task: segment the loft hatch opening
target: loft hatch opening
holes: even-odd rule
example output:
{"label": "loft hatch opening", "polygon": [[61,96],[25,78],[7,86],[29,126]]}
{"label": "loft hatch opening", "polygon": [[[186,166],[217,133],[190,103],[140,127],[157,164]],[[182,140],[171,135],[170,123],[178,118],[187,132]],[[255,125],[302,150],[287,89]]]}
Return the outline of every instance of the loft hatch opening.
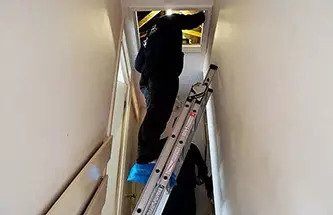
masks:
{"label": "loft hatch opening", "polygon": [[[154,19],[165,15],[169,15],[175,13],[179,13],[187,15],[190,14],[194,14],[200,11],[198,10],[173,10],[170,9],[166,10],[136,11],[137,28],[137,31],[139,35],[140,41],[142,43],[146,35],[147,30],[148,30],[152,27]],[[203,24],[196,28],[189,30],[183,30],[183,47],[186,48],[201,48],[202,42],[203,28]]]}

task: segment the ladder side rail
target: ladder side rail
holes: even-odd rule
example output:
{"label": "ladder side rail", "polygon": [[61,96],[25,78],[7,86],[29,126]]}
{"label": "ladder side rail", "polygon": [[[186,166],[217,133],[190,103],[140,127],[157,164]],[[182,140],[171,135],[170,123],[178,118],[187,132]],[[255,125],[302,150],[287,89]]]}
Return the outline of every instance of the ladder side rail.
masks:
{"label": "ladder side rail", "polygon": [[188,138],[187,142],[190,142],[190,144],[188,144],[186,143],[180,158],[178,159],[180,159],[179,164],[181,165],[177,165],[177,166],[174,172],[174,173],[177,177],[181,169],[183,163],[186,157],[187,153],[188,149],[189,150],[193,137],[200,122],[202,118],[202,114],[204,113],[206,104],[210,97],[212,93],[212,91],[208,91],[208,93],[203,100],[201,104],[201,108],[199,110],[197,118],[196,116],[196,121]]}
{"label": "ladder side rail", "polygon": [[[183,128],[179,139],[174,147],[161,176],[158,182],[158,184],[157,189],[162,190],[167,188],[170,178],[175,168],[178,161],[178,159],[182,152],[184,146],[187,141],[188,136],[195,122],[195,120],[200,104],[195,104],[192,110],[188,115],[188,117]],[[147,211],[149,215],[154,213],[157,209],[158,203],[161,200],[163,192],[155,192],[151,202],[147,205]]]}
{"label": "ladder side rail", "polygon": [[205,78],[203,82],[203,84],[208,83],[209,83],[208,86],[209,86],[215,73],[216,70],[217,72],[218,68],[216,65],[211,64],[207,73],[206,72]]}
{"label": "ladder side rail", "polygon": [[146,185],[134,210],[132,214],[135,215],[144,214],[145,209],[153,197],[156,192],[156,185],[163,169],[171,152],[180,133],[185,120],[186,120],[187,114],[193,106],[194,100],[190,98],[192,98],[194,93],[195,93],[193,89],[194,84],[191,89],[184,105],[181,113],[176,122],[171,137],[170,141],[170,136],[164,146],[160,156]]}
{"label": "ladder side rail", "polygon": [[168,160],[165,168],[162,173],[162,176],[164,183],[167,183],[171,176],[174,171],[175,166],[182,151],[186,143],[189,136],[192,132],[192,128],[194,127],[196,118],[197,118],[198,114],[197,114],[199,110],[200,106],[200,105],[196,103],[190,113],[189,111],[188,117],[185,123],[184,127],[174,148],[171,155]]}
{"label": "ladder side rail", "polygon": [[[164,193],[168,187],[168,183],[172,173],[171,173],[167,183],[165,185],[160,183],[161,179],[161,177],[159,178],[157,183],[150,195],[150,197],[146,204],[144,209],[143,214],[147,215],[154,214],[157,209],[158,206]],[[177,142],[186,129],[188,133],[188,129],[186,126],[188,121],[190,117],[190,113],[191,113],[195,105],[195,100],[193,99],[187,99],[187,101],[192,105],[186,105],[184,106],[189,108],[188,114],[187,112],[185,116],[185,121],[183,121],[182,126],[181,132],[179,134],[177,138]],[[167,166],[167,164],[171,157],[173,157],[174,151],[176,144],[172,147],[172,151],[166,159],[164,163],[164,167],[163,172]],[[162,157],[163,155],[159,156]]]}
{"label": "ladder side rail", "polygon": [[[199,104],[200,106],[198,114],[196,118],[196,122],[193,126],[192,130],[189,135],[184,146],[183,150],[178,159],[174,172],[173,172],[176,176],[177,177],[185,159],[191,144],[194,135],[203,113],[205,109],[206,104],[212,93],[212,90],[209,90],[202,100]],[[169,188],[169,190],[165,190],[161,195],[162,195],[159,199],[159,204],[158,204],[156,209],[152,210],[153,211],[157,213],[152,213],[150,214],[158,215],[162,214],[163,210],[172,191],[172,188]],[[166,185],[165,189],[167,189],[169,185]]]}
{"label": "ladder side rail", "polygon": [[133,215],[137,215],[144,214],[141,212],[143,212],[149,200],[150,196],[154,189],[157,183],[161,173],[166,163],[167,159],[170,154],[175,143],[180,133],[188,112],[190,111],[190,107],[192,106],[192,101],[187,101],[184,106],[181,113],[178,118],[176,122],[171,136],[169,136],[166,142],[154,168],[152,173],[149,178],[148,182],[145,187],[136,206],[134,212],[133,210]]}
{"label": "ladder side rail", "polygon": [[[162,169],[165,173],[165,165],[168,160],[172,159],[172,154],[170,152],[175,150],[179,142],[178,141],[179,137],[178,136],[182,134],[183,127],[185,119],[180,120],[181,117],[179,117],[173,130],[172,137],[169,137],[157,162],[153,171],[145,188],[133,213],[133,215],[138,215],[143,214],[141,209],[146,209],[154,198],[148,198],[150,197],[154,197],[158,189],[156,188],[161,188],[159,181],[161,180],[160,176],[161,176],[160,172]],[[208,88],[211,83],[213,75],[218,68],[217,66],[211,64],[203,83],[201,84],[201,88],[199,88],[199,92],[203,90],[201,89],[205,89],[205,92],[200,92],[207,95]],[[191,107],[193,105],[185,105],[189,103],[189,99],[193,98],[197,93],[194,89],[194,85],[193,85],[190,92],[184,107],[183,108],[182,113],[184,118],[188,115],[183,113],[184,109]],[[163,187],[162,196],[167,186],[169,179],[162,181]],[[151,210],[148,208],[149,211],[154,213],[157,210]],[[209,96],[203,96],[207,98],[205,104],[209,97]],[[175,129],[178,134],[175,134]],[[187,114],[190,110],[188,108]],[[184,155],[186,156],[187,151]],[[212,93],[210,91],[209,95]],[[194,125],[195,127],[198,125]],[[172,168],[175,169],[175,167]]]}

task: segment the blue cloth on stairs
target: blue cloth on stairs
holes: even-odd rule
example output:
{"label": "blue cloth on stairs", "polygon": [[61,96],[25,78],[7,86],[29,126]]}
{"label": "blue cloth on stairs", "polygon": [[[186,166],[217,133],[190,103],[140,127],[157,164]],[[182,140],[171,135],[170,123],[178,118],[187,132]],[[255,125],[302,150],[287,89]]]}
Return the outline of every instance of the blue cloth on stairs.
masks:
{"label": "blue cloth on stairs", "polygon": [[[136,183],[145,184],[147,183],[150,176],[153,170],[156,163],[141,164],[135,163],[132,167],[130,171],[128,176],[127,181]],[[169,183],[170,187],[174,187],[176,184],[176,177],[174,173],[173,173],[170,179]]]}

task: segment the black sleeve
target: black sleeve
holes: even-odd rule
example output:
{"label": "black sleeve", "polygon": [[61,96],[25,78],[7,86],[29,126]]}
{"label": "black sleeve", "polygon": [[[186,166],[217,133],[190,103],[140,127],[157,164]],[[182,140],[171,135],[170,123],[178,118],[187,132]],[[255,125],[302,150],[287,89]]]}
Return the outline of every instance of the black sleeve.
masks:
{"label": "black sleeve", "polygon": [[195,14],[189,15],[179,15],[178,18],[179,24],[181,29],[192,29],[197,27],[205,21],[205,15],[203,11],[200,12]]}
{"label": "black sleeve", "polygon": [[191,146],[190,146],[192,151],[194,160],[196,165],[197,165],[198,169],[198,176],[201,180],[205,180],[207,178],[208,170],[208,169],[205,162],[202,157],[200,152],[198,148],[195,144],[191,144]]}

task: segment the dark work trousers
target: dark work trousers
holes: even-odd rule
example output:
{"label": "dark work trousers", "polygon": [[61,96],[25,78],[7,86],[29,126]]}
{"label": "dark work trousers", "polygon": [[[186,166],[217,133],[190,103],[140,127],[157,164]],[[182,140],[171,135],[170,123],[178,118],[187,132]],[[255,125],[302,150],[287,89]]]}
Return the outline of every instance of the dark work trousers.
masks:
{"label": "dark work trousers", "polygon": [[175,78],[170,80],[156,81],[149,80],[146,86],[140,86],[141,90],[145,96],[147,108],[146,114],[139,131],[138,140],[138,156],[137,163],[147,163],[157,159],[162,149],[166,139],[160,140],[161,135],[165,129],[167,123],[172,113],[174,104],[177,96],[179,85],[179,78]]}
{"label": "dark work trousers", "polygon": [[163,215],[196,215],[196,204],[195,189],[193,186],[184,184],[179,184],[174,187],[170,195],[166,205],[162,214]]}

